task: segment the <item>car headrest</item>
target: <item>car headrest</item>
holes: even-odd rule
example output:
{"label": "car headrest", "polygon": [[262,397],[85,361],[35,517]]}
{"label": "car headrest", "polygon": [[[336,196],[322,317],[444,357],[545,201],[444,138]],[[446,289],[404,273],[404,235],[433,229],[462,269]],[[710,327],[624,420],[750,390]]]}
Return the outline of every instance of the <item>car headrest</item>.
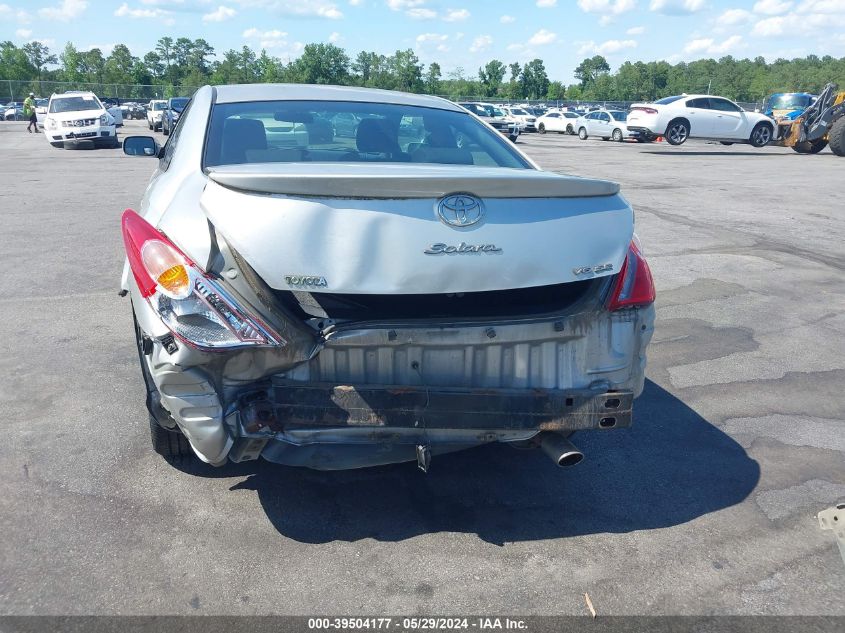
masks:
{"label": "car headrest", "polygon": [[388,121],[383,119],[368,118],[360,121],[356,135],[356,147],[359,152],[368,153],[399,154],[401,151],[398,144],[397,138]]}
{"label": "car headrest", "polygon": [[221,145],[221,164],[235,164],[248,162],[246,150],[267,150],[266,132],[262,121],[251,119],[227,119],[224,123]]}

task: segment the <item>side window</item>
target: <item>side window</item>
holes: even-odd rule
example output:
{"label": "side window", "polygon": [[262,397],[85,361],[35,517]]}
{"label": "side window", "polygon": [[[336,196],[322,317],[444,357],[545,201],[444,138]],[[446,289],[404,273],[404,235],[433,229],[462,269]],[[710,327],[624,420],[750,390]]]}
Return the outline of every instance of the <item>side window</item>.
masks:
{"label": "side window", "polygon": [[558,118],[561,116],[557,113],[551,113],[547,115],[549,119],[550,118]]}
{"label": "side window", "polygon": [[182,112],[164,148],[164,153],[160,161],[160,168],[165,171],[168,169],[177,145],[182,130],[184,126],[183,123],[187,116],[193,102],[191,99]]}
{"label": "side window", "polygon": [[706,98],[700,98],[696,99],[692,99],[686,102],[686,107],[690,108],[709,109],[709,100]]}
{"label": "side window", "polygon": [[711,109],[722,111],[733,112],[741,112],[742,110],[737,106],[731,102],[724,99],[712,98],[708,101],[710,101],[710,105]]}
{"label": "side window", "polygon": [[599,118],[601,121],[605,122],[609,122],[610,120],[610,118],[608,114],[606,113],[600,113]]}

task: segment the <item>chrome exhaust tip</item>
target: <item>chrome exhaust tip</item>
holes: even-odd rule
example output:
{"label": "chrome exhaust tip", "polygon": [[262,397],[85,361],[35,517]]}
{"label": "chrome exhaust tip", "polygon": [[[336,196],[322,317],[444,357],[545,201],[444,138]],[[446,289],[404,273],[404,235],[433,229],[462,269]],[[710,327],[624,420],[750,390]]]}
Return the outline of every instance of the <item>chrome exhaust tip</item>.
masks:
{"label": "chrome exhaust tip", "polygon": [[584,457],[583,453],[576,447],[564,436],[556,433],[547,432],[542,435],[540,442],[540,448],[555,462],[558,467],[569,467],[574,466],[582,461]]}

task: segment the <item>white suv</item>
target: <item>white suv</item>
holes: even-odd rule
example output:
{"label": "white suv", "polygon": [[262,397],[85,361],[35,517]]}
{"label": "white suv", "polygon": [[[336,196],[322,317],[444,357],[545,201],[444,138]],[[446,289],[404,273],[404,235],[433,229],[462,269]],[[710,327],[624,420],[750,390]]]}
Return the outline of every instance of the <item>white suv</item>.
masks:
{"label": "white suv", "polygon": [[146,116],[149,130],[158,130],[162,129],[162,121],[164,112],[167,108],[167,100],[152,100],[148,103]]}
{"label": "white suv", "polygon": [[67,143],[75,143],[79,141],[90,141],[99,146],[119,147],[114,116],[108,113],[96,95],[90,92],[77,92],[75,93],[53,94],[50,98],[44,122],[44,134],[53,147],[62,147]]}

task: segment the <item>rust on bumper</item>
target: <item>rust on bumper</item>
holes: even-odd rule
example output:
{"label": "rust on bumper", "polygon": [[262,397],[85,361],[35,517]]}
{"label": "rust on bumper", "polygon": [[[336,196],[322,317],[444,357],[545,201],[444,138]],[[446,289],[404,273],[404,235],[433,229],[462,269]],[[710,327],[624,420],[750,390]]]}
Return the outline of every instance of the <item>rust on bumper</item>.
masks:
{"label": "rust on bumper", "polygon": [[492,389],[417,387],[380,385],[338,385],[326,383],[306,383],[274,378],[272,395],[275,423],[287,428],[340,426],[345,427],[374,426],[379,427],[445,429],[499,429],[553,431],[569,431],[626,427],[631,425],[633,396],[631,391],[560,390],[550,389]]}

